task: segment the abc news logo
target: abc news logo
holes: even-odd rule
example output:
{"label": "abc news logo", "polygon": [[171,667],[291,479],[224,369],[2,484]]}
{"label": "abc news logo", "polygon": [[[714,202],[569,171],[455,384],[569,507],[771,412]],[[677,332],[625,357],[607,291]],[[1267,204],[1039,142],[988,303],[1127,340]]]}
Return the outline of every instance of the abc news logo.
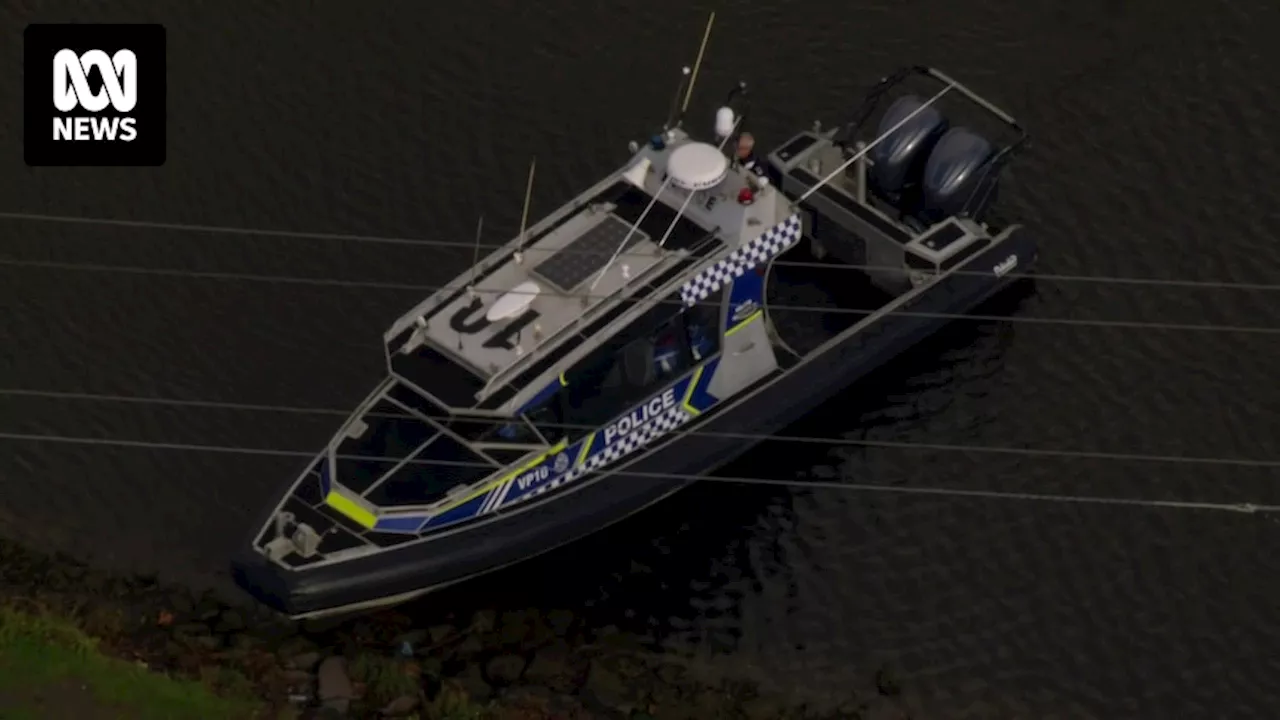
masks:
{"label": "abc news logo", "polygon": [[25,80],[25,147],[27,164],[73,166],[155,166],[164,164],[166,151],[166,83],[164,26],[155,25],[29,25],[24,36]]}
{"label": "abc news logo", "polygon": [[[137,138],[136,119],[125,115],[134,109],[138,102],[137,58],[133,50],[123,49],[110,56],[100,50],[91,50],[81,55],[70,49],[64,49],[55,54],[53,62],[53,102],[58,111],[69,114],[79,108],[97,114],[110,106],[121,116],[110,117],[94,116],[53,117],[53,140],[58,141],[116,141],[131,142]],[[90,68],[98,70],[102,79],[102,89],[95,93],[90,87],[88,72]]]}

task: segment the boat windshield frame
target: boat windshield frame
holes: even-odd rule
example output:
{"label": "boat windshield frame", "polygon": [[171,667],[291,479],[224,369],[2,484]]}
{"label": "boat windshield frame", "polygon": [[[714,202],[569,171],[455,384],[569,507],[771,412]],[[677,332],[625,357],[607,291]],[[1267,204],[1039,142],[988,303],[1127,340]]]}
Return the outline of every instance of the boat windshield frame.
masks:
{"label": "boat windshield frame", "polygon": [[478,433],[478,437],[472,438],[470,432],[463,432],[467,444],[479,449],[490,447],[497,449],[545,450],[552,444],[537,428],[522,411],[504,411],[491,409],[451,407],[414,383],[398,375],[392,375],[392,384],[402,386],[414,395],[418,401],[429,404],[437,411],[457,422],[480,425],[502,426],[524,425],[516,430],[519,437],[529,438],[528,441],[513,440],[509,436],[498,433],[499,439],[491,439],[487,433]]}
{"label": "boat windshield frame", "polygon": [[[324,466],[328,482],[333,489],[342,488],[350,498],[378,516],[398,514],[449,505],[532,454],[545,453],[551,445],[523,413],[517,413],[451,408],[401,377],[389,375],[373,390],[340,427],[326,446]],[[434,440],[436,433],[443,433],[464,446],[493,468],[485,475],[449,488],[442,497],[424,503],[384,505],[371,501],[368,496],[406,465],[417,463],[429,466],[433,461],[416,459],[416,455]],[[339,468],[339,447],[353,435],[375,411],[375,407],[386,402],[402,411],[393,416],[426,424],[434,432],[403,458],[365,458],[382,461],[389,466],[368,487],[358,492],[344,484]],[[513,441],[502,439],[485,440],[474,436],[486,434],[483,430],[514,426],[519,429],[521,440]]]}

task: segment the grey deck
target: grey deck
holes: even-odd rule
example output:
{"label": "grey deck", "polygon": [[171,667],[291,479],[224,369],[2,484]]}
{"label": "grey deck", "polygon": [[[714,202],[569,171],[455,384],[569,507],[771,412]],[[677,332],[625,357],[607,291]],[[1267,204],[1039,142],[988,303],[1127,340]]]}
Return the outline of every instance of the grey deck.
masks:
{"label": "grey deck", "polygon": [[[553,337],[671,255],[660,252],[641,230],[632,235],[630,253],[610,267],[594,290],[588,292],[588,286],[604,266],[631,226],[612,214],[613,205],[596,205],[583,208],[575,216],[526,249],[524,263],[506,262],[475,287],[482,308],[529,279],[540,285],[541,292],[528,309],[538,316],[508,340],[513,347],[492,344],[493,338],[520,321],[519,317],[491,324],[472,334],[458,332],[451,321],[459,312],[477,321],[485,314],[483,308],[467,315],[466,311],[475,301],[464,292],[437,312],[428,324],[427,337],[433,345],[476,370],[485,379],[510,368],[539,349]],[[584,243],[586,255],[577,254]],[[543,277],[544,270],[553,277]]]}
{"label": "grey deck", "polygon": [[647,235],[637,228],[633,231],[632,226],[613,215],[609,215],[600,223],[534,268],[534,272],[562,291],[569,292],[596,276],[619,250],[619,246],[625,238],[627,245],[621,252],[627,252],[639,242],[648,239]]}

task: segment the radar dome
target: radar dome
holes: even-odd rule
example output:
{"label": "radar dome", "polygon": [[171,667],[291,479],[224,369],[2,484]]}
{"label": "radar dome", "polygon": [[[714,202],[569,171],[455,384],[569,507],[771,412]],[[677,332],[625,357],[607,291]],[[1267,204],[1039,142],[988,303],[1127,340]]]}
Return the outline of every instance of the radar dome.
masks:
{"label": "radar dome", "polygon": [[667,174],[672,184],[680,188],[691,191],[707,190],[719,184],[726,176],[728,169],[728,160],[716,147],[706,143],[690,142],[674,149],[668,161]]}
{"label": "radar dome", "polygon": [[733,109],[729,107],[722,107],[717,110],[715,118],[715,133],[718,138],[726,138],[733,133],[736,125],[736,119]]}

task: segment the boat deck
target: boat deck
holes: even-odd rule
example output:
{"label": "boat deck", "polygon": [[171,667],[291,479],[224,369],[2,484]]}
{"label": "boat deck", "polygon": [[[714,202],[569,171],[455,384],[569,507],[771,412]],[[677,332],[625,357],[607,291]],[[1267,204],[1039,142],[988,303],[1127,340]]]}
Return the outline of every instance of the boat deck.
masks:
{"label": "boat deck", "polygon": [[[530,229],[517,262],[515,240],[482,261],[472,274],[458,278],[448,291],[438,293],[398,320],[383,338],[391,371],[455,408],[471,408],[505,392],[508,385],[521,380],[517,393],[537,393],[543,384],[526,370],[550,370],[581,346],[599,342],[599,317],[627,320],[613,311],[635,306],[635,293],[645,291],[654,279],[663,277],[667,292],[680,280],[670,272],[690,273],[697,263],[714,260],[755,239],[790,213],[785,199],[771,187],[758,187],[753,198],[739,202],[740,192],[749,185],[748,171],[726,165],[722,179],[711,187],[682,190],[668,173],[672,157],[687,146],[701,145],[718,159],[719,152],[676,131],[666,146],[642,148],[630,164]],[[429,378],[450,362],[458,367],[446,373],[456,387],[440,388]],[[626,174],[644,164],[640,176]]]}
{"label": "boat deck", "polygon": [[[552,337],[628,284],[632,277],[642,277],[669,257],[657,244],[666,227],[648,219],[638,227],[614,213],[628,192],[615,186],[619,191],[613,198],[607,193],[529,246],[522,262],[507,261],[475,285],[475,294],[463,293],[444,306],[428,323],[426,337],[438,348],[450,354],[487,378],[515,363],[521,355],[537,347],[545,338]],[[535,288],[538,294],[523,299],[527,304],[515,318],[487,319],[485,310],[506,293],[519,293],[522,287]],[[706,235],[695,227],[685,229],[691,234]],[[626,254],[610,266],[616,252]]]}
{"label": "boat deck", "polygon": [[773,331],[788,349],[801,356],[812,352],[830,339],[888,303],[894,296],[876,287],[865,273],[832,260],[820,260],[812,254],[810,242],[807,238],[778,259],[784,262],[814,263],[798,266],[785,264],[772,266],[768,278],[766,305]]}

